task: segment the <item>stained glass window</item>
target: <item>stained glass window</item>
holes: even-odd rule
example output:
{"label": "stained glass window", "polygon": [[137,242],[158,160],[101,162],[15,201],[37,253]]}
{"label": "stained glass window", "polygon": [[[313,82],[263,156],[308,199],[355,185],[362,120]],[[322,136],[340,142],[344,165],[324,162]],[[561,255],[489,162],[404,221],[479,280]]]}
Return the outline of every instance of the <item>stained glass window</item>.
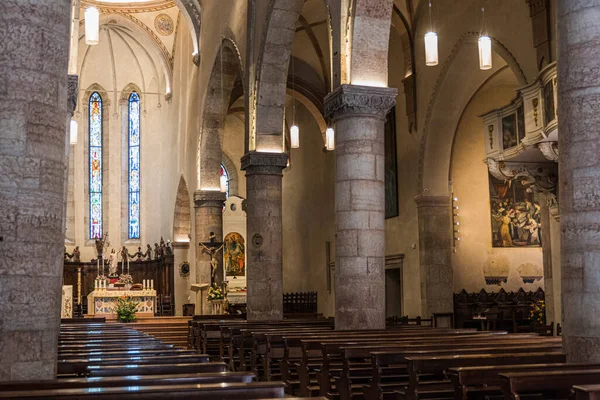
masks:
{"label": "stained glass window", "polygon": [[134,92],[129,96],[129,110],[128,117],[129,121],[128,136],[128,166],[129,164],[128,175],[129,197],[128,213],[129,239],[140,239],[140,98],[138,94]]}
{"label": "stained glass window", "polygon": [[102,141],[102,99],[99,93],[95,92],[90,96],[89,103],[89,169],[90,173],[89,180],[90,227],[90,239],[101,238],[103,229],[102,222]]}
{"label": "stained glass window", "polygon": [[230,197],[229,196],[229,175],[226,169],[223,164],[221,164],[220,173],[221,176],[225,176],[226,188],[226,198]]}

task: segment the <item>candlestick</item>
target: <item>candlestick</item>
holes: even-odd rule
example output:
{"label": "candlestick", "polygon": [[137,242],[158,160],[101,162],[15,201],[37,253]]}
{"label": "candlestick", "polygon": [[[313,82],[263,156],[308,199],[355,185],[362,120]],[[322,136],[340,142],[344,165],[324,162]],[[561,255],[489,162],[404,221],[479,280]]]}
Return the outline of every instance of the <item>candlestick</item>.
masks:
{"label": "candlestick", "polygon": [[127,274],[130,275],[130,271],[129,260],[129,256],[127,259]]}
{"label": "candlestick", "polygon": [[147,282],[144,278],[143,283],[143,289],[145,290],[147,286]]}
{"label": "candlestick", "polygon": [[97,263],[97,275],[100,276],[100,269],[99,262],[99,258],[98,256]]}

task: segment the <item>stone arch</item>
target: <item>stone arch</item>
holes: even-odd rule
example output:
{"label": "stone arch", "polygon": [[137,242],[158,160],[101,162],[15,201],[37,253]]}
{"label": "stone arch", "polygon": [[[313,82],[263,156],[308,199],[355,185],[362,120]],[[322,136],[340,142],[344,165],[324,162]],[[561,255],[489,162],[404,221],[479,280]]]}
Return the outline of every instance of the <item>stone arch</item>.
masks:
{"label": "stone arch", "polygon": [[388,77],[388,61],[389,37],[393,5],[393,0],[355,0],[351,14],[348,29],[349,34],[348,41],[349,51],[347,55],[349,67],[349,76],[351,84],[360,85],[387,87]]}
{"label": "stone arch", "polygon": [[183,175],[180,178],[176,196],[175,205],[173,225],[173,238],[174,242],[189,242],[191,239],[191,200],[187,183]]}
{"label": "stone arch", "polygon": [[194,50],[193,55],[195,64],[199,66],[200,58],[200,43],[201,21],[201,8],[198,0],[174,0],[180,10],[188,26],[189,32],[191,37]]}
{"label": "stone arch", "polygon": [[232,39],[223,38],[220,48],[216,55],[208,85],[203,109],[202,122],[198,144],[199,158],[199,186],[201,190],[219,188],[220,166],[222,160],[221,141],[221,135],[223,131],[232,90],[237,76],[242,75],[242,69],[238,51]]}
{"label": "stone arch", "polygon": [[222,163],[226,170],[229,175],[229,196],[239,196],[238,176],[238,172],[237,168],[235,164],[229,156],[223,151],[222,156]]}
{"label": "stone arch", "polygon": [[136,92],[140,97],[140,102],[144,101],[143,93],[139,87],[134,83],[129,83],[122,89],[120,99],[121,104],[122,104],[129,101],[129,96],[134,92]]}
{"label": "stone arch", "polygon": [[523,85],[527,83],[524,73],[515,58],[505,46],[496,39],[492,37],[494,53],[493,68],[487,71],[479,71],[478,64],[477,39],[479,32],[466,32],[459,39],[444,62],[428,103],[424,118],[420,150],[419,185],[419,194],[430,196],[443,196],[448,195],[448,181],[453,140],[455,132],[464,109],[472,97],[488,78],[507,65],[511,69],[519,83]]}

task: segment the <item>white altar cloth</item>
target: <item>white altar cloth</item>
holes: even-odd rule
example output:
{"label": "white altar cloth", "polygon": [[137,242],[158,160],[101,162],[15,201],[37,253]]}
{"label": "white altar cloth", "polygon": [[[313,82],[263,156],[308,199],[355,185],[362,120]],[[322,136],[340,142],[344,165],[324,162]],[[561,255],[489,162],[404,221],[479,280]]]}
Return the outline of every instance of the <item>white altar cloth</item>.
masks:
{"label": "white altar cloth", "polygon": [[118,297],[131,296],[134,300],[139,302],[136,313],[136,317],[153,317],[156,310],[156,297],[157,295],[155,290],[122,290],[96,289],[87,296],[88,302],[88,315],[93,315],[97,317],[117,318],[116,305]]}

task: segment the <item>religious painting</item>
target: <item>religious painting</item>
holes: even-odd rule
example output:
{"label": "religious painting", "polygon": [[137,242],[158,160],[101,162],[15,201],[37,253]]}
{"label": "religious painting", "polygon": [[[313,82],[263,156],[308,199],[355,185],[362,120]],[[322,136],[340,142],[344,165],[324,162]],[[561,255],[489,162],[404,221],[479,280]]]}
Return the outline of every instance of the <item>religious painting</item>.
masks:
{"label": "religious painting", "polygon": [[172,34],[174,30],[174,23],[172,19],[169,15],[165,14],[159,14],[155,19],[155,27],[158,33],[164,36],[168,36]]}
{"label": "religious painting", "polygon": [[555,119],[554,93],[553,81],[548,81],[543,89],[544,105],[544,122],[546,126],[550,122]]}
{"label": "religious painting", "polygon": [[518,138],[517,142],[521,141],[525,136],[525,124],[524,111],[524,107],[522,104],[517,110],[517,121],[518,131],[517,129]]}
{"label": "religious painting", "polygon": [[236,277],[241,276],[245,276],[245,242],[243,236],[235,232],[227,234],[224,240],[224,261],[226,276],[231,276]]}
{"label": "religious painting", "polygon": [[527,191],[526,187],[518,180],[500,181],[489,174],[490,205],[491,209],[492,247],[541,247],[542,238],[540,225],[541,221],[540,205],[533,200],[533,193]]}
{"label": "religious painting", "polygon": [[511,114],[502,118],[502,127],[503,149],[505,150],[514,147],[518,144],[517,127],[515,114]]}
{"label": "religious painting", "polygon": [[384,139],[385,153],[385,219],[395,217],[399,215],[398,196],[398,183],[397,158],[396,135],[395,106],[387,115],[385,123]]}

